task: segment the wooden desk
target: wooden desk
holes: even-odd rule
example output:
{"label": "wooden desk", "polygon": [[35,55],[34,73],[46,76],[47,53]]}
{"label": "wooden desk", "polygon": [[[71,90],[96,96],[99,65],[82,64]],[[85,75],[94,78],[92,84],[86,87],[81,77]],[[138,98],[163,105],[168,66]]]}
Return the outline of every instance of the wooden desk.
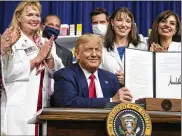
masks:
{"label": "wooden desk", "polygon": [[[42,135],[55,136],[107,136],[106,127],[106,120],[107,116],[110,111],[111,110],[101,109],[91,109],[71,108],[44,108],[41,114],[37,116],[36,121],[37,121],[44,124],[43,131],[48,131]],[[152,111],[148,111],[152,121],[152,136],[181,136],[181,113],[179,112],[166,112]]]}

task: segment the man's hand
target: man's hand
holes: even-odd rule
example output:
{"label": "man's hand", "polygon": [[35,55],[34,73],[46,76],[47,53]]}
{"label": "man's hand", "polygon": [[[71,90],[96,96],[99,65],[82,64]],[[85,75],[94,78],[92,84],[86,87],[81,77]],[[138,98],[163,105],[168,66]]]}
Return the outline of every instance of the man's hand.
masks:
{"label": "man's hand", "polygon": [[121,87],[123,88],[119,89],[117,93],[113,96],[112,101],[113,102],[119,102],[126,103],[131,102],[133,97],[132,98],[131,92],[125,87]]}
{"label": "man's hand", "polygon": [[8,27],[2,35],[1,38],[1,51],[2,55],[5,55],[7,52],[12,51],[12,46],[17,42],[21,35],[21,32],[19,28],[18,27],[15,31],[13,28],[14,27],[10,27],[9,29]]}

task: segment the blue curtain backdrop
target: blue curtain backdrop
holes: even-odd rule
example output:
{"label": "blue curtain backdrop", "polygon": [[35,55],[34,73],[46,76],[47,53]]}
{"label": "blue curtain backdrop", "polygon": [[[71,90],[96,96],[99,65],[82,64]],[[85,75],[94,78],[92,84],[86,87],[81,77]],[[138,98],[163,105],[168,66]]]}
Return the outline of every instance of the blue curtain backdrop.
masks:
{"label": "blue curtain backdrop", "polygon": [[[91,22],[89,14],[93,9],[97,7],[101,7],[106,8],[110,15],[111,15],[113,11],[117,8],[122,7],[126,7],[130,9],[134,15],[135,19],[139,32],[145,36],[149,35],[148,34],[148,29],[150,29],[153,22],[159,13],[160,13],[165,10],[172,10],[178,14],[181,19],[181,1],[41,1],[40,3],[41,3],[43,8],[42,17],[46,16],[48,14],[54,14],[58,15],[61,19],[62,20],[62,24],[80,24],[81,22],[83,29],[83,33],[90,32],[92,32],[91,27]],[[4,31],[8,26],[10,23],[15,8],[19,2],[20,1],[1,1],[0,4],[0,33],[4,32]]]}

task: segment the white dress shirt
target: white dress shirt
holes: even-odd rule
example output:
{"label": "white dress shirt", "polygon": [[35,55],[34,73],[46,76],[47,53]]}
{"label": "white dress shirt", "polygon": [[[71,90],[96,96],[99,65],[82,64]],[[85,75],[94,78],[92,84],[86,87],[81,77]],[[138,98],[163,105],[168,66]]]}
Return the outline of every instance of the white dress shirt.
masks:
{"label": "white dress shirt", "polygon": [[[95,78],[94,83],[95,81],[96,94],[97,98],[103,98],[103,94],[100,83],[98,75],[98,71],[97,71],[93,73],[95,76]],[[92,73],[91,73],[84,69],[80,66],[83,71],[85,76],[87,80],[88,86],[89,86],[91,80],[89,78]]]}

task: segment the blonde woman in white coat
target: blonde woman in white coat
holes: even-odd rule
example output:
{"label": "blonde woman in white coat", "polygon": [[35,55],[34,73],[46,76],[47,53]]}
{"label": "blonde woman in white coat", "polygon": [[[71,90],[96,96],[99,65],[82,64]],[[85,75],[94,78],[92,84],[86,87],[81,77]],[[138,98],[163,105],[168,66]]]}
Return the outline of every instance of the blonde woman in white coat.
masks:
{"label": "blonde woman in white coat", "polygon": [[140,39],[137,33],[137,30],[133,15],[132,14],[127,8],[118,8],[112,13],[108,26],[107,32],[105,36],[104,45],[103,51],[102,62],[100,67],[115,74],[116,74],[121,85],[124,83],[124,54],[125,48],[133,48],[143,50],[147,50],[147,48],[146,44],[145,44],[138,39]]}
{"label": "blonde woman in white coat", "polygon": [[175,52],[173,51],[181,52],[181,42],[175,42],[176,37],[177,37],[180,32],[180,24],[181,24],[178,16],[175,12],[168,10],[159,14],[159,15],[154,22],[152,26],[152,30],[149,39],[149,46],[151,51],[160,52]]}
{"label": "blonde woman in white coat", "polygon": [[4,134],[9,135],[38,135],[38,127],[33,124],[28,124],[28,120],[32,118],[35,113],[44,106],[45,102],[45,97],[47,92],[48,80],[48,76],[52,76],[55,71],[63,67],[62,61],[57,56],[53,44],[54,37],[51,37],[50,40],[46,40],[38,35],[37,31],[40,27],[41,19],[41,7],[40,2],[34,1],[24,1],[19,3],[14,12],[13,18],[9,30],[8,28],[2,36],[4,40],[1,47],[3,63],[3,73],[7,98],[7,100],[4,121],[5,121],[3,129]]}

